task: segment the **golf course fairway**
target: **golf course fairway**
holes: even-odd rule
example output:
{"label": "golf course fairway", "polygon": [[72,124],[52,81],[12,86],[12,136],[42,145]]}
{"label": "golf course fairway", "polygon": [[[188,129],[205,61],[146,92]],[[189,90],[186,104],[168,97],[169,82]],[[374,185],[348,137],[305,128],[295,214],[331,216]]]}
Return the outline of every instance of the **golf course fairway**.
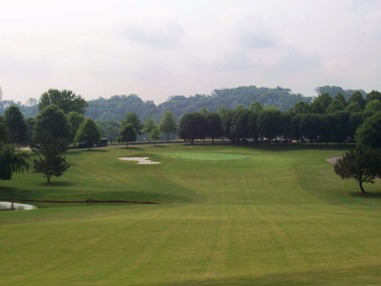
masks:
{"label": "golf course fairway", "polygon": [[[0,211],[0,285],[381,285],[381,190],[379,181],[372,185],[364,185],[369,195],[361,195],[355,180],[340,180],[327,158],[341,155],[347,150],[337,147],[276,145],[272,146],[190,145],[172,145],[135,145],[89,150],[70,150],[65,156],[71,167],[61,178],[53,177],[50,185],[40,174],[26,173],[14,175],[12,181],[0,181],[0,200],[33,200],[38,209],[29,211]],[[158,164],[152,165],[120,160],[123,157],[147,157]],[[105,203],[75,203],[84,201]]]}

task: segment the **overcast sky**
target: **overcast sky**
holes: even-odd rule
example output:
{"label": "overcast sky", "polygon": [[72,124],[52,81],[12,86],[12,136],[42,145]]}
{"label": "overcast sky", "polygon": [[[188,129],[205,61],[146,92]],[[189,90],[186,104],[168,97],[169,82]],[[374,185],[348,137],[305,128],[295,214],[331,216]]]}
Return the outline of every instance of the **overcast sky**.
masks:
{"label": "overcast sky", "polygon": [[88,100],[120,94],[136,94],[144,100],[153,100],[158,104],[172,95],[210,94],[214,89],[252,85],[268,87],[280,86],[307,96],[314,96],[316,86],[335,85],[348,89],[381,90],[381,0],[170,0],[0,0],[0,85],[3,91],[3,98],[24,102],[30,97],[39,98],[42,93],[50,88],[69,89]]}

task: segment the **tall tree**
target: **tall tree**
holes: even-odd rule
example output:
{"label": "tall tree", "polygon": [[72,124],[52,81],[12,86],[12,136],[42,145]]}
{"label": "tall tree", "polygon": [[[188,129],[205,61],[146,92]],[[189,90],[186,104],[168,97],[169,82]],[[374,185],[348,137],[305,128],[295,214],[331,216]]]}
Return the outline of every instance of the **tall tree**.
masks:
{"label": "tall tree", "polygon": [[331,103],[333,99],[328,93],[322,93],[316,98],[314,100],[311,105],[311,111],[314,113],[319,113],[323,114],[327,112],[328,107]]}
{"label": "tall tree", "polygon": [[311,107],[308,103],[303,101],[300,101],[296,103],[295,104],[290,110],[291,112],[295,114],[306,113],[310,113],[311,111]]}
{"label": "tall tree", "polygon": [[231,132],[238,140],[242,139],[244,142],[249,136],[248,123],[249,111],[241,107],[240,107],[235,110],[234,114],[231,128],[232,128]]}
{"label": "tall tree", "polygon": [[100,142],[101,140],[101,132],[96,124],[92,119],[88,118],[80,125],[76,134],[75,141],[77,142],[81,142],[85,143],[88,147],[89,151],[93,145]]}
{"label": "tall tree", "polygon": [[156,125],[154,125],[153,129],[150,131],[149,136],[151,140],[160,140],[161,136],[160,138],[160,134],[159,127]]}
{"label": "tall tree", "polygon": [[206,132],[206,136],[210,137],[212,139],[212,143],[214,143],[214,139],[217,138],[221,137],[223,134],[222,128],[221,125],[221,118],[218,113],[214,112],[211,112],[206,114],[207,128]]}
{"label": "tall tree", "polygon": [[22,172],[25,170],[29,170],[28,155],[22,152],[15,152],[13,145],[0,145],[0,180],[11,180],[13,174]]}
{"label": "tall tree", "polygon": [[299,127],[301,134],[309,139],[311,143],[312,144],[321,133],[322,121],[322,115],[320,114],[310,113],[312,114],[304,114],[302,115],[300,120]]}
{"label": "tall tree", "polygon": [[133,142],[137,140],[137,133],[135,129],[131,123],[128,123],[122,127],[120,134],[120,137],[123,142],[126,142],[127,148],[129,142]]}
{"label": "tall tree", "polygon": [[279,110],[273,109],[267,109],[263,110],[259,115],[257,121],[257,125],[260,136],[267,138],[270,141],[277,136],[281,135],[282,128],[281,117],[281,113]]}
{"label": "tall tree", "polygon": [[28,140],[28,131],[26,123],[22,114],[17,106],[9,106],[5,111],[5,124],[7,127],[8,132],[7,137],[7,142],[11,144],[17,144],[19,145],[26,144]]}
{"label": "tall tree", "polygon": [[381,101],[381,92],[374,90],[371,91],[371,92],[367,94],[366,101],[368,102],[372,100],[376,99],[380,101]]}
{"label": "tall tree", "polygon": [[204,139],[205,137],[206,127],[207,123],[205,117],[198,112],[193,112],[195,113],[188,113],[184,114],[180,121],[179,128],[178,133],[179,131],[179,137],[185,140],[189,140],[193,146],[193,144],[195,139]]}
{"label": "tall tree", "polygon": [[381,101],[377,99],[373,99],[369,101],[366,104],[364,111],[365,112],[369,114],[373,114],[381,111]]}
{"label": "tall tree", "polygon": [[155,123],[154,119],[151,117],[149,117],[144,123],[143,134],[144,132],[147,136],[149,141],[153,138],[151,138],[151,133],[155,127],[156,126]]}
{"label": "tall tree", "polygon": [[348,103],[349,105],[354,102],[357,102],[361,109],[361,110],[364,109],[366,102],[361,92],[360,91],[356,91],[348,100]]}
{"label": "tall tree", "polygon": [[357,144],[373,148],[381,148],[381,112],[376,112],[373,116],[366,118],[362,124],[357,128],[356,133],[356,142]]}
{"label": "tall tree", "polygon": [[68,113],[67,118],[70,128],[70,143],[73,143],[78,130],[81,125],[85,120],[85,118],[83,114],[73,111],[72,111]]}
{"label": "tall tree", "polygon": [[166,134],[167,136],[167,142],[169,142],[169,137],[171,133],[176,133],[177,130],[177,126],[176,121],[172,112],[173,111],[167,110],[163,113],[163,115],[160,122],[160,131]]}
{"label": "tall tree", "polygon": [[39,154],[39,158],[34,160],[34,171],[37,173],[42,173],[47,178],[47,182],[50,183],[51,176],[61,176],[70,166],[62,155],[65,150],[66,152],[70,139],[70,128],[65,115],[61,109],[54,105],[50,105],[42,110],[36,118],[36,123],[33,134],[33,141],[36,144],[33,149]]}
{"label": "tall tree", "polygon": [[119,136],[120,132],[119,128],[116,127],[111,125],[108,125],[105,131],[105,134],[108,139],[112,144],[113,141],[117,141]]}
{"label": "tall tree", "polygon": [[41,111],[51,104],[53,104],[60,108],[65,114],[67,114],[72,111],[77,112],[81,114],[84,114],[87,106],[87,102],[79,95],[77,95],[70,90],[49,89],[49,90],[43,93],[40,98],[39,105],[39,110]]}
{"label": "tall tree", "polygon": [[351,130],[350,113],[346,111],[338,111],[333,114],[334,120],[333,125],[332,123],[333,134],[336,142],[337,142],[341,144],[346,141],[345,140],[349,138],[351,134],[350,132]]}
{"label": "tall tree", "polygon": [[122,126],[126,126],[129,124],[131,124],[135,130],[135,132],[139,135],[141,135],[143,131],[142,131],[144,126],[136,112],[130,112],[126,114],[125,118],[122,122]]}

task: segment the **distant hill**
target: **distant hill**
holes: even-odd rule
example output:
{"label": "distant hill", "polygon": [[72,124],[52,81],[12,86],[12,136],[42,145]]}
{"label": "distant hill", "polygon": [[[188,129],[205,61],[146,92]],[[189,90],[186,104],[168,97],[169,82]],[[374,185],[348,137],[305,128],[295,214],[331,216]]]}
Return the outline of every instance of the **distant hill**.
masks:
{"label": "distant hill", "polygon": [[[218,89],[214,90],[211,95],[203,95],[197,94],[193,96],[176,95],[171,97],[166,101],[158,105],[151,101],[144,101],[135,94],[125,95],[115,95],[107,99],[101,97],[95,100],[88,101],[88,107],[85,115],[95,120],[114,120],[118,121],[123,119],[128,112],[136,112],[143,122],[149,117],[153,117],[158,122],[162,113],[166,110],[171,110],[177,120],[185,113],[198,111],[204,108],[210,111],[216,111],[222,107],[229,109],[233,109],[240,105],[246,108],[250,106],[253,102],[258,102],[264,106],[274,106],[284,112],[294,106],[296,102],[303,101],[310,103],[314,97],[306,97],[301,94],[292,93],[289,89],[279,87],[273,88],[250,86],[242,86],[236,88]],[[19,106],[21,111],[25,117],[31,117],[36,115],[38,111],[38,106],[28,106],[10,101],[0,102],[0,116],[4,111],[5,107],[14,104]],[[340,87],[334,86],[323,86],[315,88],[317,93],[328,93],[333,96],[341,92],[345,97],[349,97],[355,90],[345,90]],[[362,90],[360,91],[365,94]]]}
{"label": "distant hill", "polygon": [[246,108],[250,106],[252,103],[257,102],[265,106],[274,106],[283,111],[287,110],[294,106],[296,102],[301,101],[311,102],[312,98],[304,96],[300,94],[294,94],[288,89],[278,87],[274,89],[254,86],[246,86],[235,88],[214,90],[211,95],[202,95],[198,94],[188,97],[181,95],[173,96],[163,103],[156,105],[151,101],[144,101],[136,95],[116,95],[108,99],[101,98],[89,101],[89,105],[86,112],[86,116],[93,118],[95,120],[121,120],[129,112],[136,112],[143,122],[151,115],[157,122],[165,110],[171,110],[177,120],[185,113],[198,111],[204,108],[210,111],[216,111],[221,107],[232,109],[240,105]]}

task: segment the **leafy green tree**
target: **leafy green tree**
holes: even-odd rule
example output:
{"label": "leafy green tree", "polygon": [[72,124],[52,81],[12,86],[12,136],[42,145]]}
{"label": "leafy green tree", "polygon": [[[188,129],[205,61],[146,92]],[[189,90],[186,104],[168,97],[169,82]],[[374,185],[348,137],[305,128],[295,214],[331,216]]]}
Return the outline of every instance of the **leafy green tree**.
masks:
{"label": "leafy green tree", "polygon": [[36,118],[36,124],[33,133],[33,141],[35,144],[32,149],[35,152],[39,154],[39,158],[34,160],[34,172],[43,174],[47,178],[47,182],[50,184],[51,176],[61,176],[70,166],[62,155],[64,151],[67,150],[70,139],[70,128],[65,115],[61,109],[54,105],[49,105],[39,113],[39,114]]}
{"label": "leafy green tree", "polygon": [[70,127],[67,120],[65,115],[61,109],[54,105],[50,105],[40,112],[36,118],[36,123],[33,134],[33,141],[38,144],[37,149],[52,145],[56,145],[58,150],[61,152],[67,150],[70,140]]}
{"label": "leafy green tree", "polygon": [[258,102],[255,102],[251,104],[249,108],[249,111],[257,114],[261,112],[263,110],[263,106]]}
{"label": "leafy green tree", "polygon": [[334,120],[331,128],[332,128],[335,141],[341,144],[347,139],[349,138],[351,134],[351,130],[350,113],[346,111],[338,111],[333,114]]}
{"label": "leafy green tree", "polygon": [[328,93],[323,93],[319,95],[318,96],[318,97],[314,99],[314,100],[311,105],[311,112],[314,113],[318,113],[323,114],[327,112],[327,110],[333,99]]}
{"label": "leafy green tree", "polygon": [[322,141],[326,143],[328,145],[329,142],[332,142],[335,132],[333,127],[335,126],[335,118],[333,114],[331,113],[327,113],[329,114],[324,114],[321,119],[322,119],[321,124],[321,133]]}
{"label": "leafy green tree", "polygon": [[193,144],[195,139],[204,139],[206,135],[206,128],[207,122],[204,116],[202,115],[198,112],[193,112],[195,113],[188,113],[184,114],[180,121],[178,132],[179,132],[179,137],[185,140],[189,140],[193,146]]}
{"label": "leafy green tree", "polygon": [[136,135],[140,135],[144,132],[142,131],[144,126],[141,122],[136,112],[130,112],[126,114],[125,118],[122,122],[122,126],[126,126],[130,124],[132,125],[135,130],[135,132],[138,134]]}
{"label": "leafy green tree", "polygon": [[221,128],[222,126],[223,135],[222,136],[227,138],[234,142],[234,137],[231,133],[232,127],[231,129],[234,113],[234,111],[226,109],[227,108],[220,108],[218,112],[221,118]]}
{"label": "leafy green tree", "polygon": [[333,98],[333,100],[339,101],[344,108],[347,104],[347,102],[345,96],[341,93],[337,93]]}
{"label": "leafy green tree", "polygon": [[88,147],[89,151],[93,145],[100,142],[101,138],[101,132],[97,125],[92,119],[88,118],[87,118],[79,127],[75,137],[75,141],[77,142],[81,142],[85,143]]}
{"label": "leafy green tree", "polygon": [[303,101],[300,101],[296,103],[295,104],[290,110],[290,112],[297,114],[306,113],[310,113],[311,111],[311,107],[308,103]]}
{"label": "leafy green tree", "polygon": [[234,111],[233,122],[232,120],[231,130],[231,134],[234,134],[234,137],[239,141],[241,138],[244,142],[249,136],[248,131],[249,131],[248,127],[248,123],[249,111],[241,107],[239,107]]}
{"label": "leafy green tree", "polygon": [[167,142],[169,142],[169,137],[171,133],[176,133],[177,131],[177,126],[176,121],[172,112],[173,111],[167,110],[166,110],[161,118],[159,130],[167,135]]}
{"label": "leafy green tree", "polygon": [[351,113],[358,112],[362,112],[363,109],[362,108],[358,102],[356,101],[352,101],[346,106],[345,111],[347,111]]}
{"label": "leafy green tree", "polygon": [[31,146],[36,145],[33,142],[32,138],[33,134],[33,131],[36,124],[36,118],[34,117],[30,117],[26,119],[25,122],[27,126],[27,141],[29,146]]}
{"label": "leafy green tree", "polygon": [[28,155],[22,152],[15,152],[13,145],[0,145],[0,180],[11,180],[13,174],[18,173],[29,170]]}
{"label": "leafy green tree", "polygon": [[299,128],[302,135],[306,137],[310,140],[311,144],[316,141],[316,139],[320,134],[321,136],[322,119],[322,115],[320,114],[310,113],[312,114],[303,114],[301,117],[299,124]]}
{"label": "leafy green tree", "polygon": [[120,134],[120,132],[119,128],[115,127],[111,125],[108,125],[105,132],[106,136],[111,143],[114,141],[117,141]]}
{"label": "leafy green tree", "polygon": [[381,148],[381,112],[376,112],[373,116],[366,118],[362,124],[358,127],[356,131],[356,135],[355,139],[357,144],[373,148]]}
{"label": "leafy green tree", "polygon": [[364,109],[366,102],[361,92],[359,91],[355,91],[352,96],[348,99],[348,104],[350,104],[354,102],[357,102],[361,109],[362,110]]}
{"label": "leafy green tree", "polygon": [[7,142],[11,144],[15,144],[20,145],[26,144],[28,140],[28,131],[26,123],[22,114],[17,106],[9,106],[5,111],[5,115],[4,117],[6,126],[8,131],[7,138]]}
{"label": "leafy green tree", "polygon": [[153,140],[160,140],[160,133],[159,128],[156,124],[152,129],[149,134],[150,139]]}
{"label": "leafy green tree", "polygon": [[281,123],[282,121],[281,130],[281,134],[283,135],[284,139],[284,143],[287,143],[290,138],[292,131],[291,123],[293,116],[291,112],[282,112],[281,115]]}
{"label": "leafy green tree", "polygon": [[267,109],[263,110],[259,115],[257,121],[257,126],[260,136],[267,138],[270,142],[277,136],[281,135],[282,127],[281,117],[281,113],[279,110],[271,109]]}
{"label": "leafy green tree", "polygon": [[376,112],[380,112],[381,110],[381,101],[377,99],[373,99],[367,102],[365,107],[364,112],[371,114],[375,113]]}
{"label": "leafy green tree", "polygon": [[87,102],[79,95],[77,95],[70,90],[64,90],[50,89],[43,93],[40,98],[39,105],[39,110],[40,112],[48,106],[53,104],[60,108],[65,114],[67,114],[72,111],[82,114],[84,114],[87,106]]}
{"label": "leafy green tree", "polygon": [[[151,117],[149,117],[144,123],[143,133],[145,133],[148,140],[149,142],[152,138],[151,137],[152,130],[153,131],[156,126],[154,119]],[[146,140],[146,138],[143,139]]]}
{"label": "leafy green tree", "polygon": [[28,158],[27,154],[22,152],[15,152],[14,145],[10,144],[5,144],[7,139],[8,131],[5,122],[4,118],[0,115],[0,180],[11,180],[13,174],[22,172],[29,169],[29,165],[27,160]]}
{"label": "leafy green tree", "polygon": [[372,100],[376,99],[380,101],[381,101],[381,92],[373,90],[371,92],[367,94],[367,96],[366,101],[368,102]]}
{"label": "leafy green tree", "polygon": [[120,135],[121,140],[127,144],[127,148],[129,142],[133,142],[137,140],[137,133],[135,129],[131,123],[127,123],[129,124],[124,125],[121,130]]}
{"label": "leafy green tree", "polygon": [[339,159],[334,166],[334,170],[337,175],[344,179],[354,178],[358,182],[361,192],[365,193],[363,183],[374,183],[376,177],[379,177],[381,173],[381,154],[379,150],[359,146],[354,149],[346,153],[343,157]]}
{"label": "leafy green tree", "polygon": [[42,173],[44,177],[46,177],[48,185],[50,182],[52,176],[60,177],[66,170],[70,168],[70,164],[67,163],[65,158],[62,154],[57,152],[58,151],[46,150],[50,147],[46,147],[41,151],[42,157],[40,154],[38,159],[34,159],[34,173]]}
{"label": "leafy green tree", "polygon": [[337,99],[333,99],[333,100],[330,104],[327,109],[327,113],[333,113],[337,111],[343,111],[345,107],[345,106],[341,101]]}
{"label": "leafy green tree", "polygon": [[212,139],[212,143],[214,143],[215,138],[218,138],[222,136],[223,134],[222,128],[221,125],[221,118],[218,113],[214,112],[209,112],[211,113],[207,113],[205,119],[206,117],[207,125],[206,136],[210,137]]}
{"label": "leafy green tree", "polygon": [[302,133],[300,130],[300,122],[303,115],[302,113],[297,113],[299,114],[294,114],[291,119],[290,126],[290,136],[298,142],[302,139]]}
{"label": "leafy green tree", "polygon": [[85,120],[85,118],[83,114],[73,111],[72,111],[68,113],[67,118],[70,128],[70,143],[72,143],[75,141],[75,137],[79,128],[81,125]]}
{"label": "leafy green tree", "polygon": [[350,113],[350,133],[351,141],[355,142],[355,137],[357,128],[363,123],[364,119],[364,114],[361,112],[356,112],[354,113]]}

